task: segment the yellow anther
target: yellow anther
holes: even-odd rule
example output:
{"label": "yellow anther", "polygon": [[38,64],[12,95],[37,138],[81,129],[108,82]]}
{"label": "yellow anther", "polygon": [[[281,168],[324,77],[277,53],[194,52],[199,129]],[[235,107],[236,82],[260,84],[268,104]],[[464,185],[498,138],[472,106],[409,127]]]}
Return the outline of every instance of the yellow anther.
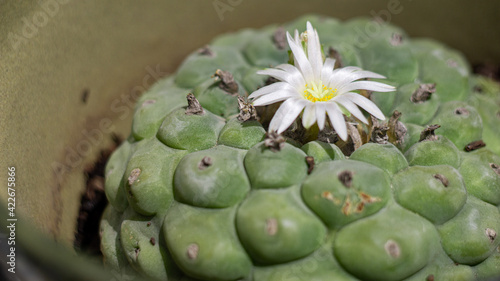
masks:
{"label": "yellow anther", "polygon": [[[312,82],[312,87],[309,88],[307,84],[306,83],[306,88],[304,91],[304,97],[308,100],[312,102],[316,102],[320,101],[323,102],[328,101],[334,97],[336,96],[337,89],[333,89],[322,84],[321,84],[320,88],[319,86],[318,88],[314,82]],[[315,85],[317,90],[313,89]]]}

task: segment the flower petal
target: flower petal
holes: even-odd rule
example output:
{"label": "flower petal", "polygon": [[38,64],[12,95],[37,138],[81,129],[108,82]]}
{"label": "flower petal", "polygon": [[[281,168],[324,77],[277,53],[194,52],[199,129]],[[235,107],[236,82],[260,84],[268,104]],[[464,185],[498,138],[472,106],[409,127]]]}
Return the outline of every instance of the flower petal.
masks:
{"label": "flower petal", "polygon": [[334,84],[335,88],[341,88],[343,84],[344,85],[351,83],[356,80],[368,78],[373,78],[382,79],[386,78],[384,76],[370,71],[358,70],[360,71],[356,71],[348,73],[338,74],[334,76],[336,77],[332,77],[332,84]]}
{"label": "flower petal", "polygon": [[277,69],[274,69],[269,68],[262,70],[258,70],[256,73],[260,75],[264,75],[271,76],[275,78],[285,82],[290,83],[288,80],[290,79],[290,74],[285,71]]}
{"label": "flower petal", "polygon": [[381,79],[385,79],[387,78],[383,75],[370,71],[364,70],[360,70],[362,71],[358,71],[354,72],[354,73],[364,76],[356,79],[372,78]]}
{"label": "flower petal", "polygon": [[294,32],[294,39],[297,44],[300,44],[300,38],[299,31],[296,29]]}
{"label": "flower petal", "polygon": [[[361,95],[354,93],[350,92],[352,93],[346,93],[342,95],[343,97],[347,98],[365,110],[372,115],[381,120],[385,120],[385,116],[377,106],[377,105],[370,100]],[[336,100],[335,97],[334,100]]]}
{"label": "flower petal", "polygon": [[304,112],[302,118],[302,122],[303,126],[307,129],[311,127],[316,121],[316,114],[315,103],[310,103],[305,107]]}
{"label": "flower petal", "polygon": [[255,100],[253,103],[254,106],[263,106],[282,101],[289,98],[296,96],[300,96],[296,91],[292,90],[279,90],[277,91],[272,93],[264,96],[262,96]]}
{"label": "flower petal", "polygon": [[[321,71],[321,79],[323,82],[328,82],[328,81],[332,75],[334,67],[336,60],[331,58],[326,58]],[[322,83],[324,84],[326,83]]]}
{"label": "flower petal", "polygon": [[326,115],[326,103],[322,102],[317,102],[315,107],[316,109],[316,117],[318,126],[320,130],[323,130],[325,125]]}
{"label": "flower petal", "polygon": [[352,66],[346,66],[348,67],[338,68],[332,71],[331,76],[323,80],[328,86],[329,87],[340,88],[338,87],[343,85],[340,85],[335,81],[342,80],[342,77],[346,76],[355,71],[361,71],[362,69],[358,67]]}
{"label": "flower petal", "polygon": [[277,82],[263,87],[253,92],[248,98],[250,99],[254,99],[259,97],[265,95],[281,90],[294,90],[294,88],[289,84],[285,82]]}
{"label": "flower petal", "polygon": [[295,120],[306,105],[307,101],[303,99],[299,98],[292,98],[288,99],[279,107],[271,121],[269,127],[269,131],[277,131],[278,134],[286,130],[293,122]]}
{"label": "flower petal", "polygon": [[346,84],[338,89],[339,94],[352,91],[354,90],[358,90],[362,89],[367,90],[381,92],[390,92],[395,90],[395,87],[383,83],[372,81],[356,81],[358,82],[354,82]]}
{"label": "flower petal", "polygon": [[343,96],[339,96],[335,101],[343,106],[358,119],[362,122],[366,124],[368,124],[368,121],[363,114],[355,104],[346,97],[344,96],[346,95],[341,95]]}
{"label": "flower petal", "polygon": [[320,80],[321,72],[323,65],[323,60],[321,50],[321,46],[319,40],[319,36],[316,30],[312,26],[308,20],[307,24],[307,43],[308,59],[311,65],[313,73],[314,79],[316,81]]}
{"label": "flower petal", "polygon": [[280,80],[288,83],[298,90],[300,90],[304,87],[305,83],[303,78],[302,75],[298,69],[292,66],[292,68],[282,69],[284,70],[276,69],[269,69],[261,70],[257,71],[257,74],[266,75],[271,76]]}
{"label": "flower petal", "polygon": [[340,109],[336,103],[328,103],[326,107],[326,110],[328,114],[331,123],[338,135],[342,140],[346,141],[348,136],[344,117],[343,116]]}
{"label": "flower petal", "polygon": [[276,68],[281,69],[291,74],[296,81],[298,81],[298,84],[300,84],[300,87],[297,88],[298,91],[302,91],[305,86],[306,83],[303,76],[302,72],[296,67],[292,65],[288,64],[283,64],[276,66]]}
{"label": "flower petal", "polygon": [[294,41],[289,33],[287,33],[287,37],[290,48],[294,56],[295,60],[296,67],[301,71],[306,81],[311,81],[314,77],[312,68],[311,64],[306,56],[304,51],[301,45],[300,45]]}
{"label": "flower petal", "polygon": [[333,74],[337,74],[345,72],[348,73],[350,73],[354,71],[358,71],[363,70],[359,67],[355,66],[345,66],[347,67],[339,68],[335,69],[333,73]]}

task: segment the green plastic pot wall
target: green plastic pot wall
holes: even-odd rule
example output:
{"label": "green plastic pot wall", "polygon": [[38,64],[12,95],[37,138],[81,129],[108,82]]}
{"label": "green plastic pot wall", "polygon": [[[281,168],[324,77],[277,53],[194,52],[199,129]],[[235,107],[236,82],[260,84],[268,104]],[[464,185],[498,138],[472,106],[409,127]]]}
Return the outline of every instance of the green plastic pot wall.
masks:
{"label": "green plastic pot wall", "polygon": [[[75,231],[80,199],[85,183],[83,170],[96,159],[101,149],[111,146],[113,133],[123,138],[128,137],[134,100],[156,80],[173,72],[186,55],[209,42],[215,35],[248,27],[258,28],[271,23],[284,22],[307,13],[316,13],[346,19],[357,16],[378,17],[385,21],[401,26],[413,37],[433,37],[463,52],[472,63],[487,62],[500,63],[500,31],[497,27],[500,10],[499,1],[448,0],[444,1],[420,0],[334,0],[289,1],[239,0],[141,1],[54,0],[24,1],[5,0],[0,2],[0,182],[3,187],[0,191],[2,223],[6,222],[7,180],[7,167],[16,166],[16,214],[26,233],[17,233],[18,244],[27,254],[45,262],[43,266],[58,263],[61,270],[76,270],[64,265],[75,260],[60,257],[73,256],[71,248]],[[49,248],[49,240],[65,250],[45,250],[40,243]],[[79,261],[80,269],[92,265]]]}

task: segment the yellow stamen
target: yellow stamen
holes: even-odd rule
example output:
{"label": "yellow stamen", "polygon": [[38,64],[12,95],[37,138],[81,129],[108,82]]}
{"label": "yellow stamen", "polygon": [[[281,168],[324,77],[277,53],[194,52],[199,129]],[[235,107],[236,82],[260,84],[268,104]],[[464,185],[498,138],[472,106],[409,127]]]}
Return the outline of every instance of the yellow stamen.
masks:
{"label": "yellow stamen", "polygon": [[305,86],[306,88],[304,91],[304,97],[308,100],[312,102],[319,102],[317,101],[323,102],[331,100],[331,99],[337,95],[337,89],[332,89],[331,87],[327,87],[321,83],[321,87],[317,87],[317,85],[313,82],[312,81],[312,85],[310,88],[307,83]]}

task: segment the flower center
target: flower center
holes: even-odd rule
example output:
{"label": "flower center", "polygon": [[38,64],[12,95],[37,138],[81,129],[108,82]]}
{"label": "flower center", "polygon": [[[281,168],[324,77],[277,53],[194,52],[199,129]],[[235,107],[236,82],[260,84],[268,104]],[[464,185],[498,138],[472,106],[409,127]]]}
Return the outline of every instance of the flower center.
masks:
{"label": "flower center", "polygon": [[306,88],[304,91],[304,97],[308,100],[312,102],[319,102],[317,101],[323,102],[328,101],[337,95],[337,89],[332,89],[331,87],[327,87],[321,83],[320,87],[317,86],[315,82],[311,82],[310,84],[305,84]]}

